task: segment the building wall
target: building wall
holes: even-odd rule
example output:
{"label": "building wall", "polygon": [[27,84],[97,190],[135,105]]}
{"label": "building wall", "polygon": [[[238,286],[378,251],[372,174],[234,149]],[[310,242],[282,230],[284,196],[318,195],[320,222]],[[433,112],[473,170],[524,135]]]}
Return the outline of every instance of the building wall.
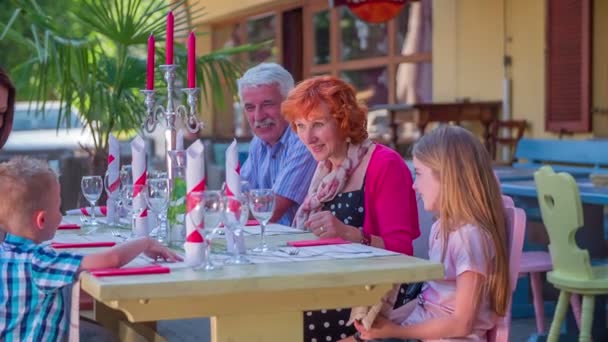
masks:
{"label": "building wall", "polygon": [[545,133],[545,54],[545,0],[503,0],[506,1],[507,52],[511,55],[512,63],[510,72],[512,79],[512,113],[514,119],[526,119],[529,123],[529,130],[525,134],[534,137],[548,137],[549,133]]}
{"label": "building wall", "polygon": [[[434,25],[433,30],[433,95],[435,101],[450,101],[468,96],[471,100],[484,100],[503,99],[503,78],[508,77],[512,79],[512,117],[516,119],[526,119],[531,125],[526,135],[534,137],[556,137],[545,131],[545,31],[546,19],[545,0],[465,0],[451,1],[435,0],[433,4]],[[593,93],[592,108],[608,109],[608,46],[604,33],[608,31],[608,1],[595,0],[593,11],[593,81],[592,85]],[[594,136],[608,136],[608,113],[603,111],[593,115]],[[512,63],[510,68],[505,69],[502,61],[504,52],[511,56]],[[576,134],[577,138],[588,138],[591,134]]]}
{"label": "building wall", "polygon": [[594,114],[593,120],[594,136],[608,137],[608,39],[606,39],[606,32],[608,32],[608,1],[604,0],[595,0],[594,4],[593,19],[594,23],[593,38],[593,74],[593,108],[600,109],[599,113]]}
{"label": "building wall", "polygon": [[[433,6],[433,98],[435,102],[452,101],[464,98],[472,100],[499,100],[503,98],[504,78],[509,77],[512,83],[512,117],[516,119],[526,119],[531,125],[526,135],[534,137],[555,137],[552,133],[545,132],[545,12],[546,0],[434,0]],[[595,0],[593,11],[593,94],[592,107],[602,110],[593,115],[594,136],[608,136],[608,61],[608,41],[603,33],[608,32],[608,0]],[[229,20],[235,17],[289,3],[294,3],[298,0],[239,0],[238,5],[230,5],[224,0],[208,0],[199,3],[205,6],[207,14],[202,21],[207,24]],[[205,53],[211,49],[211,43],[197,43],[198,53]],[[508,69],[502,65],[505,53],[511,57],[512,63]],[[590,137],[590,134],[577,134],[578,138]]]}

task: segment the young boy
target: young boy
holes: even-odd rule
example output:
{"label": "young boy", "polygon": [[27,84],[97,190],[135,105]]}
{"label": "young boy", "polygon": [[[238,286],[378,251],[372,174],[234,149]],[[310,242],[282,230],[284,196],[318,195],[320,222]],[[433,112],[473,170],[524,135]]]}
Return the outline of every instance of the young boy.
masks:
{"label": "young boy", "polygon": [[153,258],[160,257],[171,262],[180,260],[177,255],[154,240],[146,237],[126,242],[101,252],[84,256],[67,252],[61,252],[40,244],[53,238],[62,217],[60,210],[60,187],[56,176],[44,161],[23,157],[16,157],[5,163],[0,164],[0,224],[7,234],[4,241],[0,245],[0,341],[57,341],[64,338],[69,325],[65,313],[66,307],[62,289],[75,281],[80,271],[102,268],[120,267],[129,262],[142,252]]}

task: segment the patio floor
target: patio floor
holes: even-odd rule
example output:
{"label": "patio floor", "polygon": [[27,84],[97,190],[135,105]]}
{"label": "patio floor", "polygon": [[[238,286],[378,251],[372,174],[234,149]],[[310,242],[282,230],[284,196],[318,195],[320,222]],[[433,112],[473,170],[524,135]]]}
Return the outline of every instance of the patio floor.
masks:
{"label": "patio floor", "polygon": [[[202,319],[194,319],[184,320],[166,321],[160,322],[158,328],[159,333],[171,342],[188,342],[193,341],[206,342],[210,342],[209,321],[206,317]],[[527,318],[525,319],[517,319],[512,322],[510,334],[510,341],[516,342],[527,341],[530,336],[536,332],[535,322],[534,318]],[[547,328],[549,327],[551,319],[547,317]]]}

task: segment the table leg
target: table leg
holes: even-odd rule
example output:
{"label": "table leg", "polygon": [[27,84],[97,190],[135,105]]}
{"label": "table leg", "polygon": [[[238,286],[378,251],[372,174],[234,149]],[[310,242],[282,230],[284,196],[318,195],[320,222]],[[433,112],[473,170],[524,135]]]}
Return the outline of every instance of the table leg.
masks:
{"label": "table leg", "polygon": [[253,341],[291,341],[295,342],[303,340],[303,312],[281,312],[279,313],[249,314],[227,315],[212,317],[211,322],[211,342]]}
{"label": "table leg", "polygon": [[94,307],[94,319],[122,341],[126,342],[145,341],[165,341],[162,337],[156,333],[156,322],[151,322],[129,323],[124,313],[118,310],[114,310],[103,303],[95,300]]}

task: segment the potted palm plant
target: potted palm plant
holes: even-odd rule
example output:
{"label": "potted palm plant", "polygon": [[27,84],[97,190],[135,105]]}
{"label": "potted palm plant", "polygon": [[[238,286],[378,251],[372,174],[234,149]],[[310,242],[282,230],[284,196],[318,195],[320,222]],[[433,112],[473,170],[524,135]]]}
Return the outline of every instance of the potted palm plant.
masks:
{"label": "potted palm plant", "polygon": [[[14,0],[16,7],[9,23],[0,24],[0,38],[16,44],[24,44],[31,52],[31,58],[9,67],[19,82],[19,90],[30,92],[32,98],[43,103],[51,99],[59,100],[62,105],[59,120],[70,122],[71,107],[81,113],[86,125],[93,133],[94,147],[90,151],[93,171],[99,174],[105,169],[108,138],[111,133],[133,133],[140,130],[145,115],[144,102],[139,90],[145,86],[146,64],[145,45],[150,34],[154,34],[158,41],[164,40],[165,28],[164,17],[169,10],[175,13],[175,37],[185,37],[202,14],[185,6],[185,0],[171,2],[166,0],[81,0],[77,6],[69,7],[64,13],[48,16],[35,0]],[[257,49],[260,45],[246,45],[217,51],[197,57],[197,77],[207,100],[212,99],[221,106],[225,91],[235,92],[235,82],[241,72],[239,66],[232,61],[231,56]],[[177,43],[175,49],[176,64],[185,66],[186,50]],[[28,32],[20,32],[10,26],[20,19],[30,23]],[[157,61],[164,55],[164,44],[156,44]],[[162,76],[157,69],[158,89],[163,89]],[[183,67],[178,77],[184,78]]]}

